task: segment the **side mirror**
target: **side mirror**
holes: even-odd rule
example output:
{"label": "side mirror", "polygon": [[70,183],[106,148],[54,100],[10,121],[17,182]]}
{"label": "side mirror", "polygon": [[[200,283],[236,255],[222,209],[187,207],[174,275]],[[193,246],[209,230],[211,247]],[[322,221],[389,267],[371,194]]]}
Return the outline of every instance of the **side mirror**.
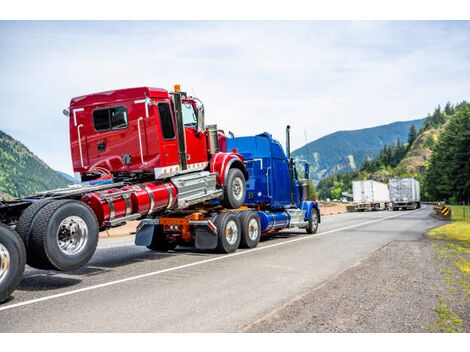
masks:
{"label": "side mirror", "polygon": [[306,180],[307,178],[307,181],[310,177],[310,167],[309,163],[305,163],[304,166],[304,174]]}
{"label": "side mirror", "polygon": [[205,107],[201,106],[197,108],[197,132],[203,133],[205,130],[205,123],[204,108]]}

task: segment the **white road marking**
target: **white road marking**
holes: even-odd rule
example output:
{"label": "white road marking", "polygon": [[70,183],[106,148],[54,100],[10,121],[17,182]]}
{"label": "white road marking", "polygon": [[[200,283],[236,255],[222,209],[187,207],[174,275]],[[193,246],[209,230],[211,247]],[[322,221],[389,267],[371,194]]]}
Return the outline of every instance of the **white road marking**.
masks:
{"label": "white road marking", "polygon": [[397,217],[406,215],[421,209],[417,209],[411,211],[373,220],[368,221],[328,231],[313,235],[301,237],[252,249],[219,256],[212,258],[203,260],[196,262],[156,271],[125,278],[100,284],[90,286],[61,293],[21,302],[0,307],[0,311],[3,311],[37,303],[76,294],[118,284],[158,275],[195,266],[213,262],[237,256],[249,254],[258,251],[260,251],[275,247],[281,246],[300,241],[313,239],[333,233],[353,228],[378,222]]}

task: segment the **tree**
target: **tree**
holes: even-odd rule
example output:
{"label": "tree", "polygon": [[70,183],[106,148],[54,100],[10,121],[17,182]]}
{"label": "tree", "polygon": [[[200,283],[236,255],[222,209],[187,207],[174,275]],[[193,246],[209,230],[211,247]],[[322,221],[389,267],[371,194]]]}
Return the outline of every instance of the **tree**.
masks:
{"label": "tree", "polygon": [[408,149],[412,148],[411,147],[411,146],[416,139],[417,137],[417,131],[415,125],[412,125],[409,130],[408,137]]}
{"label": "tree", "polygon": [[432,149],[432,154],[425,177],[425,186],[430,196],[436,200],[440,200],[452,198],[461,201],[468,201],[470,198],[470,104],[465,103],[459,105],[456,109],[455,114],[449,121],[438,142]]}

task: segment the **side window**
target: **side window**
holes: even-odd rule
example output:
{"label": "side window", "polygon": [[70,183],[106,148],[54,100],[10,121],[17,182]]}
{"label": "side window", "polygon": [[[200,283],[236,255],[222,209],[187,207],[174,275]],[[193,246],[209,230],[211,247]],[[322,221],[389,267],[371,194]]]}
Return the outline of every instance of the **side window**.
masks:
{"label": "side window", "polygon": [[197,120],[196,113],[192,104],[187,102],[183,102],[182,105],[183,122],[185,126],[191,127],[195,127],[197,124]]}
{"label": "side window", "polygon": [[93,125],[95,130],[99,132],[113,130],[125,129],[128,126],[127,111],[125,107],[119,106],[121,107],[114,107],[110,108],[98,109],[93,111]]}
{"label": "side window", "polygon": [[175,138],[175,132],[173,123],[170,109],[169,104],[165,103],[159,103],[158,106],[158,110],[161,124],[162,132],[164,139],[171,139]]}

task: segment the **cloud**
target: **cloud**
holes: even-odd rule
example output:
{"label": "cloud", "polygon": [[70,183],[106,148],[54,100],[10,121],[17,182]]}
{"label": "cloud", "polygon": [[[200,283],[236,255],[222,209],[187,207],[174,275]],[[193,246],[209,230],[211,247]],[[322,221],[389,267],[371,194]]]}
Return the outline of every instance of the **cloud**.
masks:
{"label": "cloud", "polygon": [[20,140],[54,168],[71,173],[67,119],[60,113],[72,97],[88,93],[118,88],[147,85],[170,89],[174,83],[180,83],[189,93],[194,93],[205,102],[208,121],[240,136],[267,131],[283,142],[285,125],[291,123],[294,149],[304,144],[304,129],[310,141],[337,130],[356,129],[395,121],[422,117],[440,103],[468,99],[470,76],[469,22],[225,22],[162,22],[4,22],[0,24],[0,128]]}

